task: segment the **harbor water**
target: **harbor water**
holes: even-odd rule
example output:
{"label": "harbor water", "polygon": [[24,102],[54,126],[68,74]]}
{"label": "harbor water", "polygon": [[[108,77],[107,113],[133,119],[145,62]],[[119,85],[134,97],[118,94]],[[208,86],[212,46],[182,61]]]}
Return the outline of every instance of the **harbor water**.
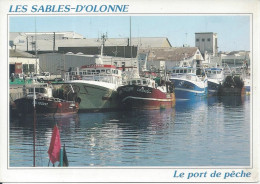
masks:
{"label": "harbor water", "polygon": [[[249,166],[251,157],[250,144],[250,114],[251,110],[250,96],[234,96],[230,97],[212,97],[194,102],[184,101],[177,101],[176,107],[172,109],[152,110],[138,110],[94,113],[80,113],[72,115],[62,116],[38,116],[36,130],[36,167],[47,167],[49,160],[47,153],[54,125],[58,125],[60,132],[61,144],[66,146],[66,150],[69,163],[69,167],[100,167],[127,166],[131,167],[146,166],[217,166]],[[33,117],[20,118],[11,116],[9,127],[9,167],[33,167]]]}

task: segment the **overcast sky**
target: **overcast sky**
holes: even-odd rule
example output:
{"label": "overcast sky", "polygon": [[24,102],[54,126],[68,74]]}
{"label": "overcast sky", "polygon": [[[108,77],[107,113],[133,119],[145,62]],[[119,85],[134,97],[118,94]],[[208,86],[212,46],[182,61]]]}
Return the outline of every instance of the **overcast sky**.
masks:
{"label": "overcast sky", "polygon": [[[131,16],[131,33],[132,37],[167,37],[174,48],[187,44],[190,46],[195,46],[195,32],[213,32],[218,34],[218,41],[219,51],[250,50],[250,15],[223,15],[201,16],[194,15],[190,16],[180,15],[164,15],[160,16]],[[35,16],[9,16],[9,32],[52,32],[73,31],[82,35],[87,38],[96,38],[102,34],[106,32],[109,38],[125,38],[130,36],[130,16]]]}

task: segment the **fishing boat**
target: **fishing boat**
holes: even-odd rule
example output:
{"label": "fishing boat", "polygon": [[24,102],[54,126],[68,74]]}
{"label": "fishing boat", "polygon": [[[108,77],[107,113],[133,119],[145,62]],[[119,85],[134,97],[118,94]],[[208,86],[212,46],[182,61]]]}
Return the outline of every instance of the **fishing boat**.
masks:
{"label": "fishing boat", "polygon": [[66,114],[77,113],[78,109],[79,109],[78,105],[79,104],[74,101],[69,101],[58,98],[54,98],[52,95],[52,89],[51,85],[47,84],[43,84],[42,83],[38,84],[35,84],[29,85],[24,88],[25,96],[14,101],[15,107],[15,111],[20,115],[24,115],[29,114],[34,112],[34,108],[36,110],[36,114],[37,113],[43,114],[41,113],[47,114],[49,113],[56,114],[56,113],[60,115],[62,114]]}
{"label": "fishing boat", "polygon": [[208,95],[210,96],[214,96],[219,95],[221,86],[222,85],[225,78],[224,73],[224,72],[223,68],[219,68],[216,67],[212,68],[206,68],[205,71],[207,75],[208,81]]}
{"label": "fishing boat", "polygon": [[73,91],[72,96],[79,104],[80,111],[105,111],[119,108],[118,107],[117,98],[117,89],[122,83],[122,71],[113,65],[94,64],[92,65],[86,65],[79,67],[81,68],[76,68],[66,74],[65,82],[61,88],[66,92]]}
{"label": "fishing boat", "polygon": [[190,100],[207,97],[208,91],[208,80],[206,75],[203,71],[201,75],[197,75],[197,69],[192,67],[187,66],[182,66],[180,67],[174,67],[172,68],[172,72],[170,77],[170,81],[173,82],[175,88],[175,92],[176,100]]}
{"label": "fishing boat", "polygon": [[160,109],[171,108],[175,106],[175,97],[173,84],[169,81],[166,82],[162,81],[159,84],[155,82],[155,80],[148,78],[140,77],[142,78],[133,78],[128,80],[126,85],[118,87],[117,92],[118,90],[118,100],[120,103],[120,107],[126,109]]}
{"label": "fishing boat", "polygon": [[219,92],[221,96],[238,96],[243,95],[246,93],[245,86],[244,77],[244,73],[245,71],[243,66],[241,67],[233,67],[228,69],[230,70],[226,70],[224,74],[225,74],[225,78]]}
{"label": "fishing boat", "polygon": [[234,74],[232,75],[230,75],[226,76],[224,81],[220,89],[220,95],[223,96],[238,96],[243,95],[247,92],[245,92],[245,88],[243,79],[240,75]]}

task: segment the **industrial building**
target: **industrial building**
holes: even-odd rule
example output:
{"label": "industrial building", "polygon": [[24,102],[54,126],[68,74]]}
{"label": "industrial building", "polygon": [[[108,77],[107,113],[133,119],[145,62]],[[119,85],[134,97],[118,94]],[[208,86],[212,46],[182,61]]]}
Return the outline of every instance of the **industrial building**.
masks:
{"label": "industrial building", "polygon": [[[33,71],[38,73],[44,71],[48,71],[54,74],[61,74],[67,71],[72,67],[79,67],[83,65],[98,63],[98,59],[101,51],[101,45],[104,44],[102,61],[106,64],[112,64],[125,69],[131,66],[137,66],[137,56],[139,48],[170,48],[171,46],[169,40],[165,37],[130,38],[108,38],[103,39],[97,38],[85,38],[80,34],[73,32],[44,32],[38,33],[9,33],[9,42],[10,50],[16,50],[24,53],[28,53],[28,57],[40,57],[29,65],[24,62],[20,62],[23,66],[22,72],[26,74]],[[13,69],[13,66],[9,67]]]}
{"label": "industrial building", "polygon": [[84,66],[82,65],[101,64],[114,65],[121,68],[127,68],[131,66],[135,66],[138,67],[137,64],[137,59],[135,58],[125,58],[108,56],[92,55],[86,55],[81,53],[75,54],[70,52],[65,54],[57,53],[48,53],[39,55],[39,61],[40,59],[39,66],[41,71],[47,71],[53,74],[64,74],[64,72],[67,72],[74,68]]}
{"label": "industrial building", "polygon": [[198,32],[200,33],[195,33],[195,45],[200,51],[203,56],[205,56],[205,54],[212,55],[212,56],[216,56],[218,52],[218,40],[217,33],[209,32]]}

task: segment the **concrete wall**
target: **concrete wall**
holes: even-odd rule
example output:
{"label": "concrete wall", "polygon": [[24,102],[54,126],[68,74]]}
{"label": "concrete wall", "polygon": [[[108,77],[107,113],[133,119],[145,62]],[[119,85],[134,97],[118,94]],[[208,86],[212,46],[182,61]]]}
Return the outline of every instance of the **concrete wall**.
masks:
{"label": "concrete wall", "polygon": [[214,55],[216,55],[218,51],[217,50],[217,34],[213,33],[195,33],[195,46],[198,47],[202,54],[204,55],[205,52],[212,53]]}

